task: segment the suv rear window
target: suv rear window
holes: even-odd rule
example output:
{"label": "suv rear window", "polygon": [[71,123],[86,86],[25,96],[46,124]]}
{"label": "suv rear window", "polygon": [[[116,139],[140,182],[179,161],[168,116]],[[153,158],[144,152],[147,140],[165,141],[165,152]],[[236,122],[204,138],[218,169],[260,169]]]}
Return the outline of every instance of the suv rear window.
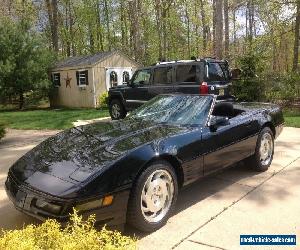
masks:
{"label": "suv rear window", "polygon": [[229,79],[229,73],[225,64],[226,63],[209,63],[208,66],[209,77],[210,81],[224,81]]}
{"label": "suv rear window", "polygon": [[171,84],[172,82],[172,67],[160,67],[155,69],[154,68],[153,83],[154,84]]}
{"label": "suv rear window", "polygon": [[178,65],[176,69],[176,82],[196,82],[196,65]]}

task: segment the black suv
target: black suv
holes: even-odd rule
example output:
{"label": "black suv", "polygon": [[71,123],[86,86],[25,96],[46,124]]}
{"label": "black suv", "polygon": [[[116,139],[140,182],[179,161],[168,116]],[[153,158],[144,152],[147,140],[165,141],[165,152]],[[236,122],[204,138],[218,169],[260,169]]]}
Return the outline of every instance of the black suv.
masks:
{"label": "black suv", "polygon": [[204,58],[206,59],[187,60],[167,62],[158,63],[156,65],[139,69],[135,72],[131,80],[126,84],[110,88],[108,94],[108,101],[111,118],[115,120],[124,118],[128,111],[135,109],[155,96],[160,94],[173,93],[204,94],[213,94],[217,95],[217,99],[222,99],[231,100],[235,98],[230,95],[231,75],[229,68],[228,62],[223,60],[217,60],[210,58]]}

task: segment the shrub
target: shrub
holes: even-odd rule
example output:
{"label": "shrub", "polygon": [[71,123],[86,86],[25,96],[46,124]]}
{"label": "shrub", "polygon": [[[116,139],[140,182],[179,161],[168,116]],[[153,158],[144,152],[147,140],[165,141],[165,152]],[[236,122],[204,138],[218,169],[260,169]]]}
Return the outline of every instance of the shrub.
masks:
{"label": "shrub", "polygon": [[264,92],[265,87],[264,82],[257,78],[253,78],[251,79],[241,79],[237,81],[234,82],[233,87],[232,85],[234,95],[236,96],[239,101],[262,101],[265,99]]}
{"label": "shrub", "polygon": [[94,228],[95,216],[90,216],[87,221],[82,221],[82,217],[77,215],[75,210],[73,215],[71,216],[70,222],[64,230],[57,221],[50,219],[40,225],[29,225],[21,230],[4,231],[2,236],[0,239],[0,249],[5,250],[29,250],[52,249],[77,250],[86,249],[92,249],[94,250],[99,249],[109,250],[118,249],[136,249],[136,240],[126,236],[122,236],[118,231],[109,231],[104,228],[100,231],[98,231]]}
{"label": "shrub", "polygon": [[107,108],[108,106],[108,92],[106,92],[102,93],[99,97],[99,108]]}
{"label": "shrub", "polygon": [[297,100],[300,96],[300,74],[298,73],[287,73],[289,74],[269,75],[265,75],[264,78],[265,88],[265,92],[266,100],[269,101],[278,102],[284,104],[290,104]]}
{"label": "shrub", "polygon": [[0,141],[2,137],[3,138],[5,134],[5,128],[3,124],[0,124]]}
{"label": "shrub", "polygon": [[264,89],[265,85],[261,79],[258,75],[263,71],[263,65],[261,62],[261,56],[251,53],[250,53],[243,56],[238,59],[238,65],[242,72],[241,79],[234,82],[233,87],[233,94],[237,97],[239,101],[260,101],[264,99]]}

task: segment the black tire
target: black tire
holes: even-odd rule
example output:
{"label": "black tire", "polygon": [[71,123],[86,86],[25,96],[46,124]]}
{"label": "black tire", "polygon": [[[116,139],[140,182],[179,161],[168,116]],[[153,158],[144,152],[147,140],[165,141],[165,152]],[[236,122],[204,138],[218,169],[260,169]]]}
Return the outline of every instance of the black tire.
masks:
{"label": "black tire", "polygon": [[109,109],[110,115],[112,120],[117,120],[122,119],[126,117],[126,113],[127,113],[123,105],[119,99],[114,99],[110,102]]}
{"label": "black tire", "polygon": [[[247,157],[246,164],[249,166],[253,169],[260,172],[267,171],[270,166],[272,162],[274,151],[274,136],[272,130],[268,127],[264,127],[259,134],[256,145],[255,154],[252,156],[248,158]],[[264,136],[268,136],[270,138],[272,146],[271,153],[271,154],[267,159],[269,160],[263,161],[261,159],[261,155],[260,150],[262,142],[262,138],[264,138]]]}
{"label": "black tire", "polygon": [[[177,177],[173,167],[167,162],[163,161],[159,161],[152,164],[145,169],[140,175],[137,179],[132,188],[130,196],[128,203],[127,218],[127,223],[140,230],[146,232],[152,232],[160,228],[165,224],[172,213],[176,203],[178,192],[178,186]],[[149,222],[144,215],[142,209],[142,193],[144,189],[146,183],[148,179],[154,173],[159,171],[165,171],[171,176],[173,183],[174,189],[170,188],[167,190],[174,190],[172,198],[164,200],[164,204],[170,203],[169,204],[167,212],[163,213],[163,208],[161,209],[161,213],[159,216],[163,216],[159,221],[153,222]],[[152,199],[153,195],[152,194],[151,201],[155,202]]]}

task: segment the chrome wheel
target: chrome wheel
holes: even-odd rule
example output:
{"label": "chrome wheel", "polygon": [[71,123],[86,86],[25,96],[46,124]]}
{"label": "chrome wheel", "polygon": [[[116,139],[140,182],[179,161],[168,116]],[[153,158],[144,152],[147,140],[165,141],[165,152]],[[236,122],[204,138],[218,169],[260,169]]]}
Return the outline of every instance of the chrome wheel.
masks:
{"label": "chrome wheel", "polygon": [[273,146],[273,139],[271,134],[267,133],[266,133],[262,135],[261,140],[259,152],[260,154],[260,158],[261,164],[266,165],[268,165],[270,162],[272,158],[274,144]]}
{"label": "chrome wheel", "polygon": [[173,180],[171,175],[168,171],[164,170],[156,170],[148,177],[146,181],[142,190],[141,199],[141,210],[144,217],[147,222],[155,223],[161,221],[165,216],[168,212],[171,206],[173,200],[174,192],[174,185]]}
{"label": "chrome wheel", "polygon": [[112,105],[111,110],[112,116],[115,118],[119,118],[121,113],[121,109],[119,105],[116,103]]}

